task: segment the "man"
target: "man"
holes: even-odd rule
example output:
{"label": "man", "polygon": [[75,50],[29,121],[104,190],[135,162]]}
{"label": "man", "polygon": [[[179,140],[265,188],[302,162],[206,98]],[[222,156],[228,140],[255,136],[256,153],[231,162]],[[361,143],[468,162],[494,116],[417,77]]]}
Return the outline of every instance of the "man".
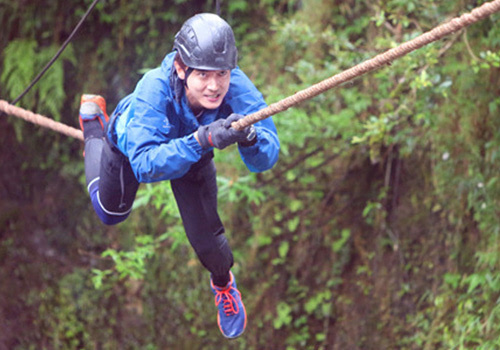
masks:
{"label": "man", "polygon": [[229,24],[215,14],[204,13],[194,16],[184,23],[174,40],[174,50],[165,57],[160,67],[149,72],[140,80],[133,93],[119,102],[109,121],[104,98],[97,95],[82,95],[79,121],[85,140],[85,171],[88,190],[95,210],[102,222],[109,225],[117,224],[127,218],[140,183],[169,180],[178,206],[187,236],[203,266],[211,272],[210,283],[218,310],[218,323],[224,337],[233,338],[242,334],[246,326],[246,312],[232,272],[233,256],[224,233],[224,228],[217,211],[216,171],[213,160],[213,148],[222,149],[232,144],[237,144],[242,159],[250,171],[259,172],[270,169],[278,160],[279,142],[275,126],[270,117],[240,131],[230,127],[233,122],[266,106],[261,94],[237,66],[237,51],[233,32]]}

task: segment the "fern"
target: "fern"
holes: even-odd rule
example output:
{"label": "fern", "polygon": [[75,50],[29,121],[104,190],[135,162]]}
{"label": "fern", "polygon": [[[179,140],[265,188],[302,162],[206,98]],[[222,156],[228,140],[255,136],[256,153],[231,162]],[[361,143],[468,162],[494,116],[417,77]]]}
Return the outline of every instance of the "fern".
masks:
{"label": "fern", "polygon": [[[0,81],[5,88],[9,99],[12,100],[21,94],[33,79],[43,68],[54,55],[58,47],[54,46],[39,48],[34,40],[21,40],[13,40],[6,48],[4,52],[4,65],[0,79]],[[67,61],[75,65],[76,61],[73,49],[70,44],[62,54],[31,90],[19,103],[25,108],[38,110],[37,112],[53,116],[55,120],[60,120],[61,116],[60,111],[66,96],[64,88],[64,75],[63,62]]]}
{"label": "fern", "polygon": [[36,42],[33,40],[14,40],[4,49],[4,65],[0,79],[5,88],[9,99],[11,100],[17,97],[23,91],[33,78],[35,74],[35,69],[36,63],[34,59],[35,55]]}
{"label": "fern", "polygon": [[[42,112],[46,112],[57,120],[60,120],[62,106],[66,96],[64,85],[64,73],[63,64],[66,60],[74,65],[76,64],[76,60],[72,46],[70,44],[58,59],[45,74],[37,85],[37,92],[39,100],[39,108]],[[37,63],[41,70],[46,63],[53,57],[58,48],[54,46],[41,49],[38,56]]]}

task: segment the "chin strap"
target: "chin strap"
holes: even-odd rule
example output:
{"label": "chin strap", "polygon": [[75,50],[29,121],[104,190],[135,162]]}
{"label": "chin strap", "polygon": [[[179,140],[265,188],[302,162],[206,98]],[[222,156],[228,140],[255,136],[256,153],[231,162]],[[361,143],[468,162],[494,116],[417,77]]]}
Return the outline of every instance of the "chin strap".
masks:
{"label": "chin strap", "polygon": [[219,17],[221,13],[220,8],[220,0],[216,0],[216,13]]}
{"label": "chin strap", "polygon": [[187,70],[184,70],[185,74],[184,80],[184,84],[185,88],[188,88],[187,83],[188,78],[190,74],[194,71],[194,68],[188,67]]}

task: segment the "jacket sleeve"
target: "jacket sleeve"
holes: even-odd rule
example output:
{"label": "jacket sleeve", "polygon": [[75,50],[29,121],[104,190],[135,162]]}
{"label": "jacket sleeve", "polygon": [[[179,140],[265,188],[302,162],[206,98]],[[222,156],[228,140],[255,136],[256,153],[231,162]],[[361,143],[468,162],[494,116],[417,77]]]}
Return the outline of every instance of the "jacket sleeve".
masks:
{"label": "jacket sleeve", "polygon": [[[242,160],[250,171],[255,172],[262,172],[270,169],[274,166],[278,159],[280,144],[275,126],[271,116],[255,124],[257,135],[257,141],[254,145],[246,147],[240,145],[239,150]],[[238,113],[244,115],[248,115],[267,107],[262,95],[248,78],[241,70],[237,69],[232,76],[231,84],[234,85],[232,89],[229,103],[234,113]]]}
{"label": "jacket sleeve", "polygon": [[192,133],[178,138],[179,121],[167,118],[167,102],[169,98],[165,93],[165,88],[160,80],[151,82],[146,81],[137,87],[133,102],[134,106],[133,113],[127,127],[127,154],[133,171],[139,182],[143,183],[174,179],[181,177],[189,170],[190,166],[199,160],[204,151],[194,137]]}
{"label": "jacket sleeve", "polygon": [[246,147],[239,145],[239,151],[243,161],[249,170],[253,172],[262,172],[271,169],[278,160],[280,145],[276,129],[272,120],[269,118],[255,124],[257,135],[257,141],[253,146]]}

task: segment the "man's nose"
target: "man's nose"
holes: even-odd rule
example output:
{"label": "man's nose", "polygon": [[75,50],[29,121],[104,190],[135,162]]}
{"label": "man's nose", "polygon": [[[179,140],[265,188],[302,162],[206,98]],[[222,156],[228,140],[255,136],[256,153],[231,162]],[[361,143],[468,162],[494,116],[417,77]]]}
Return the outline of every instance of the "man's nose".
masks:
{"label": "man's nose", "polygon": [[219,85],[219,83],[216,77],[211,77],[208,82],[208,86],[207,84],[208,89],[213,90],[217,90]]}

